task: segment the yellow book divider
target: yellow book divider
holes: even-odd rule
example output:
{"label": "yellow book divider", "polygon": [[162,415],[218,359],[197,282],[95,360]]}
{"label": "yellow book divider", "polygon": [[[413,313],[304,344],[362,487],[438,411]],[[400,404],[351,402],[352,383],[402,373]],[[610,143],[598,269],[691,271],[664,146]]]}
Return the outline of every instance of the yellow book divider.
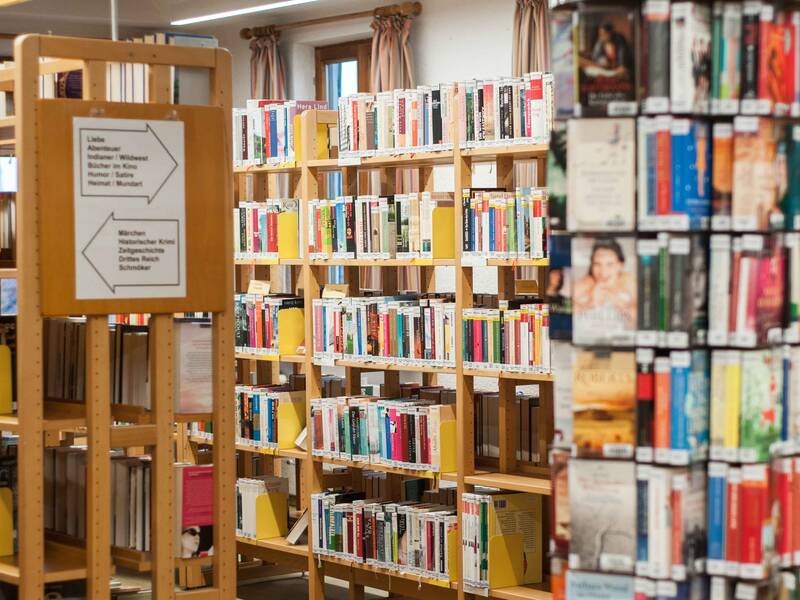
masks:
{"label": "yellow book divider", "polygon": [[278,449],[284,449],[293,448],[297,437],[305,426],[305,399],[303,391],[299,393],[293,392],[280,395],[277,412],[278,434]]}
{"label": "yellow book divider", "polygon": [[449,259],[455,257],[454,224],[454,207],[438,207],[433,209],[432,214],[432,254],[434,259]]}
{"label": "yellow book divider", "polygon": [[496,535],[489,538],[488,549],[489,562],[488,579],[490,588],[501,588],[519,585],[524,582],[525,564],[525,556],[523,546],[523,535],[516,533],[511,534]]}
{"label": "yellow book divider", "polygon": [[317,123],[316,142],[317,146],[315,159],[324,159],[328,158],[329,149],[328,151],[329,133],[327,124],[323,123]]}
{"label": "yellow book divider", "polygon": [[445,420],[440,423],[440,439],[439,443],[440,451],[440,472],[452,472],[456,471],[456,431],[457,429],[455,420]]}
{"label": "yellow book divider", "polygon": [[293,211],[283,212],[278,214],[278,254],[280,259],[299,258],[299,227],[298,212]]}
{"label": "yellow book divider", "polygon": [[457,528],[447,533],[448,551],[447,562],[449,581],[457,581],[457,570],[458,552],[461,547],[461,539]]}
{"label": "yellow book divider", "polygon": [[272,492],[260,495],[256,499],[256,539],[260,540],[286,536],[288,529],[288,498],[286,493],[282,492]]}
{"label": "yellow book divider", "polygon": [[14,554],[13,533],[13,500],[11,487],[2,487],[0,490],[0,556],[7,556]]}
{"label": "yellow book divider", "polygon": [[279,354],[284,355],[296,354],[298,347],[303,344],[305,331],[304,316],[304,312],[302,308],[286,308],[278,311],[278,322]]}
{"label": "yellow book divider", "polygon": [[0,345],[0,413],[5,414],[12,412],[12,370],[11,351],[9,347],[5,345]]}

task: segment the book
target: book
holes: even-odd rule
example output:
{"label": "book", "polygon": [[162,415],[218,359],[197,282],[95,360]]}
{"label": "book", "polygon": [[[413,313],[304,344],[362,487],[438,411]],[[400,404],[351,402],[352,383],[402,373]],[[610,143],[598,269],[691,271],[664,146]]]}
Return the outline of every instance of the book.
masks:
{"label": "book", "polygon": [[633,458],[636,441],[636,368],[635,353],[626,351],[608,352],[596,350],[578,350],[575,354],[573,369],[573,441],[577,456],[588,457]]}
{"label": "book", "polygon": [[663,0],[648,0],[643,3],[641,10],[641,46],[642,58],[640,62],[642,72],[640,76],[641,93],[640,91],[642,113],[649,114],[669,112],[670,88],[670,55],[663,50],[670,47],[670,3]]}
{"label": "book", "polygon": [[551,230],[565,230],[567,226],[567,177],[566,173],[567,163],[567,126],[565,121],[561,120],[554,123],[548,150],[547,168],[546,177],[548,192],[549,225]]}
{"label": "book", "polygon": [[573,283],[572,310],[573,343],[581,344],[632,345],[636,336],[637,322],[637,291],[636,278],[637,264],[634,238],[618,237],[576,237],[572,239],[571,255]]}
{"label": "book", "polygon": [[635,121],[631,119],[614,119],[569,120],[567,127],[567,196],[569,200],[567,207],[567,228],[571,231],[631,231],[635,226]]}
{"label": "book", "polygon": [[740,61],[741,57],[742,35],[742,4],[738,2],[726,2],[717,0],[713,3],[712,14],[712,42],[711,109],[712,114],[738,114],[741,89]]}
{"label": "book", "polygon": [[213,468],[210,464],[201,466],[176,463],[174,467],[175,476],[174,481],[175,531],[174,550],[178,558],[188,558],[213,555],[213,508],[214,504],[213,483]]}
{"label": "book", "polygon": [[572,279],[571,240],[567,235],[552,235],[549,239],[549,268],[545,296],[549,309],[549,334],[551,339],[572,340],[572,293],[573,283]]}
{"label": "book", "polygon": [[780,439],[781,421],[779,397],[782,383],[781,363],[779,350],[770,350],[750,350],[742,352],[740,427],[739,439],[740,443],[739,460],[746,462],[763,462],[769,458],[771,444]]}
{"label": "book", "polygon": [[288,499],[289,487],[287,479],[270,475],[263,475],[255,477],[238,478],[236,482],[236,535],[255,540],[283,537],[287,536],[288,510]]}
{"label": "book", "polygon": [[576,88],[574,59],[575,55],[574,46],[574,30],[573,15],[565,11],[552,11],[550,23],[551,57],[551,66],[554,82],[554,99],[557,117],[567,117],[572,116],[576,102]]}
{"label": "book", "polygon": [[709,6],[695,2],[673,2],[671,7],[670,54],[670,108],[673,113],[687,113],[704,114],[709,112],[709,94],[711,74],[711,11]]}
{"label": "book", "polygon": [[212,350],[212,332],[210,323],[186,321],[176,321],[174,325],[173,351],[178,367],[173,371],[174,375],[173,392],[175,413],[209,413],[213,411]]}
{"label": "book", "polygon": [[286,542],[291,545],[297,545],[303,538],[307,537],[309,522],[309,517],[308,510],[306,509],[296,521],[289,531],[286,536]]}
{"label": "book", "polygon": [[634,577],[630,576],[605,574],[571,570],[566,573],[566,597],[577,600],[632,600],[636,597],[635,592]]}
{"label": "book", "polygon": [[635,114],[637,107],[637,62],[635,50],[638,42],[638,12],[622,7],[581,6],[575,14],[577,21],[575,37],[577,103],[575,109],[576,116],[623,115]]}
{"label": "book", "polygon": [[572,459],[569,464],[570,522],[571,532],[570,555],[569,559],[570,569],[608,572],[633,573],[636,556],[636,483],[635,464],[631,462]]}
{"label": "book", "polygon": [[295,354],[304,341],[303,319],[304,311],[304,298],[289,295],[273,294],[248,293],[234,295],[234,343],[237,351],[266,356],[278,356],[282,354]]}
{"label": "book", "polygon": [[734,147],[732,209],[732,228],[737,231],[760,231],[769,230],[774,222],[782,220],[777,204],[777,194],[775,166],[776,146],[773,123],[769,119],[754,117],[735,117],[734,122]]}

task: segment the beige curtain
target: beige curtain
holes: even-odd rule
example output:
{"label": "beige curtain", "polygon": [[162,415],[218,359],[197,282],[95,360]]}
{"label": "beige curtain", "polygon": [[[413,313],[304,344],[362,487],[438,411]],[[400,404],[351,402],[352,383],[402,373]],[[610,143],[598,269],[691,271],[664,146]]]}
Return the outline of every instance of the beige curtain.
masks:
{"label": "beige curtain", "polygon": [[254,38],[250,44],[251,53],[250,68],[250,88],[251,98],[275,99],[286,99],[286,80],[284,64],[279,45],[279,32],[273,29],[268,34]]}
{"label": "beige curtain", "polygon": [[548,0],[516,0],[513,29],[513,45],[512,68],[514,76],[519,76],[531,72],[543,72],[549,70],[550,64],[550,38],[548,4]]}
{"label": "beige curtain", "polygon": [[415,87],[413,72],[412,57],[409,41],[411,26],[411,17],[393,15],[391,16],[375,16],[371,25],[373,32],[371,58],[370,88],[373,93],[398,89]]}

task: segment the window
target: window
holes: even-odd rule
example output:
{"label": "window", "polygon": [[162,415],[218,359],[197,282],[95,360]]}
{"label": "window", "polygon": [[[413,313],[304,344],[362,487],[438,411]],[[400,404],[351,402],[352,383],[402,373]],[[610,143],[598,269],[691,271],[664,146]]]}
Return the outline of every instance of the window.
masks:
{"label": "window", "polygon": [[357,41],[319,47],[315,51],[315,67],[316,94],[318,100],[326,100],[331,108],[335,108],[339,97],[358,92],[366,92],[369,88],[370,60],[372,39],[366,39]]}

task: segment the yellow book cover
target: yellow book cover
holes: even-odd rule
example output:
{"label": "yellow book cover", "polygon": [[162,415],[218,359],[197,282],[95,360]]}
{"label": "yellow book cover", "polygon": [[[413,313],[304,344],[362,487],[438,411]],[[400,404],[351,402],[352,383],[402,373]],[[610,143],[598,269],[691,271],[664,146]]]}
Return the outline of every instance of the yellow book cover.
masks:
{"label": "yellow book cover", "polygon": [[12,389],[12,359],[10,347],[5,345],[0,345],[0,414],[7,414],[12,412],[12,398],[13,394]]}
{"label": "yellow book cover", "polygon": [[489,585],[492,589],[540,582],[542,578],[542,507],[541,496],[523,493],[493,494],[488,515],[488,549]]}
{"label": "yellow book cover", "polygon": [[727,351],[722,350],[712,352],[710,388],[710,413],[709,436],[710,446],[712,453],[719,451],[725,446],[726,420],[726,387],[727,365]]}
{"label": "yellow book cover", "polygon": [[726,451],[735,453],[739,446],[740,409],[741,391],[741,351],[728,351],[725,363],[725,422],[724,447]]}
{"label": "yellow book cover", "polygon": [[0,487],[0,556],[8,556],[14,554],[14,541],[13,496],[11,487]]}

